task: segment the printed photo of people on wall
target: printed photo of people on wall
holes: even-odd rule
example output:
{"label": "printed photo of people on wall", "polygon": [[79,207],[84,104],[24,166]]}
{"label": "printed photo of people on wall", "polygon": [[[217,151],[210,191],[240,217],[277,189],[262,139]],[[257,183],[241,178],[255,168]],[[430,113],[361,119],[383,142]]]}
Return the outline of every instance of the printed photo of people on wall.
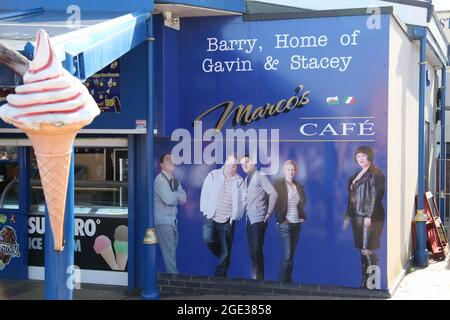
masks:
{"label": "printed photo of people on wall", "polygon": [[245,208],[247,221],[247,232],[248,246],[252,264],[252,278],[258,280],[264,280],[264,241],[269,219],[272,215],[278,195],[275,189],[267,176],[260,171],[256,169],[256,162],[250,155],[246,154],[241,158],[240,162],[243,170],[247,175],[244,181],[245,189]]}
{"label": "printed photo of people on wall", "polygon": [[359,146],[354,153],[354,159],[360,169],[348,179],[348,205],[344,220],[344,229],[346,229],[350,221],[351,222],[355,248],[360,251],[361,263],[361,288],[368,288],[368,279],[370,275],[368,268],[373,267],[378,265],[378,258],[375,251],[380,248],[380,241],[385,219],[385,212],[382,201],[385,191],[385,177],[383,173],[374,163],[374,153],[371,147],[367,146]]}
{"label": "printed photo of people on wall", "polygon": [[219,169],[215,169],[209,172],[202,186],[200,198],[200,210],[203,214],[204,218],[203,229],[203,240],[213,255],[219,258],[215,272],[215,276],[226,277],[229,269],[235,224],[243,215],[244,206],[243,199],[243,179],[237,172],[237,157],[234,155],[230,155],[223,166]]}
{"label": "printed photo of people on wall", "polygon": [[298,166],[295,160],[288,160],[284,162],[283,169],[284,177],[280,178],[275,182],[274,186],[278,196],[274,209],[281,246],[282,253],[281,258],[279,276],[279,280],[283,282],[292,282],[292,273],[294,265],[294,258],[299,238],[301,228],[306,219],[306,215],[304,210],[306,203],[306,196],[303,185],[295,178],[298,171]]}
{"label": "printed photo of people on wall", "polygon": [[[160,169],[155,178],[155,226],[159,243],[163,272],[235,278],[242,277],[257,280],[277,280],[284,283],[302,282],[303,275],[310,266],[320,266],[322,261],[318,252],[322,249],[312,242],[320,236],[329,237],[330,225],[345,242],[347,256],[361,263],[360,268],[351,261],[351,278],[358,276],[353,285],[358,287],[372,289],[374,269],[381,267],[377,251],[381,246],[385,217],[384,205],[385,175],[375,164],[373,147],[353,145],[349,150],[352,154],[343,165],[338,166],[339,181],[330,186],[319,185],[335,192],[332,197],[341,196],[335,212],[323,210],[334,206],[323,207],[323,203],[327,203],[327,193],[317,193],[319,182],[323,180],[323,176],[317,176],[317,164],[308,162],[302,152],[283,151],[278,161],[276,173],[271,175],[264,172],[265,164],[254,154],[223,153],[223,164],[180,165],[175,175],[175,164],[170,152],[160,152],[161,157],[155,160],[155,169],[158,164]],[[347,253],[352,246],[358,250],[358,255]],[[335,223],[330,223],[331,214],[336,214]],[[353,233],[341,232],[350,226]],[[177,266],[177,255],[183,262]],[[187,189],[181,187],[180,178]],[[307,170],[316,170],[314,175]],[[177,250],[181,242],[183,249]],[[347,187],[347,194],[341,191]],[[164,150],[171,150],[165,145]]]}
{"label": "printed photo of people on wall", "polygon": [[178,243],[178,231],[177,222],[178,206],[183,205],[186,201],[186,193],[181,184],[174,176],[175,166],[171,155],[168,151],[167,153],[162,154],[159,161],[160,165],[160,173],[155,177],[154,184],[154,201],[155,223],[155,229],[167,273],[178,274],[176,254]]}

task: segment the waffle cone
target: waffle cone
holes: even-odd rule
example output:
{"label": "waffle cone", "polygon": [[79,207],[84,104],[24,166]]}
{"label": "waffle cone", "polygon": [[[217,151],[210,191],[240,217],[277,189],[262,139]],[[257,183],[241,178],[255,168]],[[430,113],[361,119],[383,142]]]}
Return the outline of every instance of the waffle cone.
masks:
{"label": "waffle cone", "polygon": [[43,189],[49,215],[54,242],[54,249],[57,251],[62,251],[64,246],[63,232],[64,228],[64,217],[69,173],[73,142],[78,130],[71,131],[67,130],[62,134],[50,134],[51,131],[43,133],[34,131],[25,131],[33,145],[36,157]]}

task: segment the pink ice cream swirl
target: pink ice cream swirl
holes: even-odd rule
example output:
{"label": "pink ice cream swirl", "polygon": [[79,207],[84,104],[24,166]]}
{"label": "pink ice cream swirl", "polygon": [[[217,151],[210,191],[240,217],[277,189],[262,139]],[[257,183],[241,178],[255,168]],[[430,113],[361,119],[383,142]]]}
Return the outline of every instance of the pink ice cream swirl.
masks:
{"label": "pink ice cream swirl", "polygon": [[54,50],[48,35],[43,29],[37,32],[36,44],[33,61],[30,62],[29,67],[23,78],[23,85],[16,87],[16,94],[7,95],[7,104],[0,107],[0,117],[6,122],[25,130],[30,129],[37,130],[44,124],[59,127],[70,125],[79,125],[80,128],[91,123],[100,111],[95,101],[81,82],[64,69]]}

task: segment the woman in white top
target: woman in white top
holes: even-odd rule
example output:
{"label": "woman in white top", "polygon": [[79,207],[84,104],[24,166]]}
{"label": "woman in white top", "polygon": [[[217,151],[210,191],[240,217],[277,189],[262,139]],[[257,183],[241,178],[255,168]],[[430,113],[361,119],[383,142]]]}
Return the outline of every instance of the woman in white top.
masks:
{"label": "woman in white top", "polygon": [[279,232],[282,248],[282,255],[279,274],[279,280],[285,282],[292,282],[293,260],[299,237],[301,226],[306,219],[304,208],[306,204],[306,198],[303,185],[298,182],[294,178],[298,171],[298,166],[294,160],[287,160],[283,166],[284,177],[276,181],[274,185],[278,195],[274,210],[277,222],[278,234]]}

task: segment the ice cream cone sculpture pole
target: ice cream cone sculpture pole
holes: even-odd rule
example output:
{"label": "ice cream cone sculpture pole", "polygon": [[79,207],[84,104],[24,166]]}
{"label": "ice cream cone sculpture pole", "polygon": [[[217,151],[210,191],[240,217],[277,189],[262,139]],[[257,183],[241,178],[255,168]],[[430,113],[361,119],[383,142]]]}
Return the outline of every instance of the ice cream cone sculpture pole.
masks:
{"label": "ice cream cone sculpture pole", "polygon": [[16,87],[16,94],[7,95],[7,104],[0,107],[0,117],[5,121],[24,131],[31,141],[34,148],[50,220],[54,243],[54,250],[62,251],[64,247],[63,239],[64,217],[69,171],[72,155],[72,148],[75,137],[80,129],[91,123],[100,112],[96,103],[82,83],[63,68],[61,63],[56,55],[49,37],[45,30],[40,30],[37,34],[34,58],[29,64],[27,71],[23,76],[23,85]]}

